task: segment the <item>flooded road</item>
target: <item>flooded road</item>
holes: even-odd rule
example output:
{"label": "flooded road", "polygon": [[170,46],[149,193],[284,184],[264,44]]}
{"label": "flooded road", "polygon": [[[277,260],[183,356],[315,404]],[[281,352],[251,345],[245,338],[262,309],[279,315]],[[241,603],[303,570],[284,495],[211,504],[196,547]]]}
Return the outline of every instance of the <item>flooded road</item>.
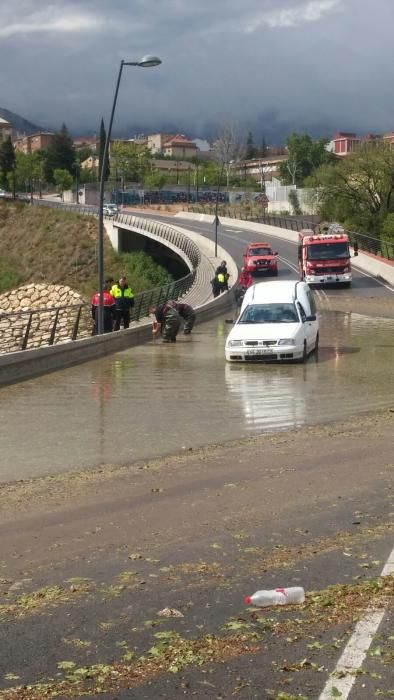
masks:
{"label": "flooded road", "polygon": [[0,390],[0,430],[1,436],[0,481],[18,480],[41,475],[85,469],[104,464],[120,464],[269,431],[318,423],[393,405],[394,377],[386,369],[392,365],[394,342],[394,320],[337,311],[323,311],[321,315],[321,344],[318,362],[311,356],[306,365],[226,365],[224,358],[225,337],[231,327],[222,319],[198,326],[190,337],[180,336],[177,345],[169,346],[154,342],[105,358]]}

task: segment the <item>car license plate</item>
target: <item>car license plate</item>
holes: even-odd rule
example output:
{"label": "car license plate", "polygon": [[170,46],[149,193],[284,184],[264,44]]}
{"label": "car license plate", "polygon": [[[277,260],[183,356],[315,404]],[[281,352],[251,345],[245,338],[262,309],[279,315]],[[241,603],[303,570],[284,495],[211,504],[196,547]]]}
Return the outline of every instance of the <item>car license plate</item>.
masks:
{"label": "car license plate", "polygon": [[257,355],[268,354],[272,354],[272,349],[270,348],[265,348],[261,347],[263,348],[248,350],[247,353],[249,355]]}

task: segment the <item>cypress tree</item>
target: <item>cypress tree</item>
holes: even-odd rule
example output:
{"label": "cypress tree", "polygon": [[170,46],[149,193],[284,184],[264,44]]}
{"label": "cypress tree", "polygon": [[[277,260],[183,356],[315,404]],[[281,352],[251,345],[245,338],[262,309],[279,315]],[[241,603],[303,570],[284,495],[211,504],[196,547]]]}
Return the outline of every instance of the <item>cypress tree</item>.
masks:
{"label": "cypress tree", "polygon": [[67,170],[72,175],[74,171],[75,157],[75,151],[71,137],[70,137],[66,126],[63,122],[60,132],[56,133],[50,146],[48,147],[46,160],[44,168],[45,177],[48,182],[54,182],[54,170],[57,169]]}
{"label": "cypress tree", "polygon": [[[99,147],[99,160],[98,179],[100,180],[101,176],[102,166],[104,154],[106,137],[106,130],[105,130],[103,118],[102,118],[100,126]],[[109,158],[107,157],[104,176],[104,181],[107,181],[110,175]]]}
{"label": "cypress tree", "polygon": [[8,136],[2,143],[0,147],[0,172],[2,184],[7,185],[7,175],[14,170],[15,166],[15,151],[10,136]]}

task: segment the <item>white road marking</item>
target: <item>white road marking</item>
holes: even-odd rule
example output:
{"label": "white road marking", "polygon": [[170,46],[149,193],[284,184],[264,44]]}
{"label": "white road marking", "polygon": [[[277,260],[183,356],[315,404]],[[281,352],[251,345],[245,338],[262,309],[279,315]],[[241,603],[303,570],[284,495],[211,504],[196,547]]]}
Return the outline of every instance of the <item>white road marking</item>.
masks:
{"label": "white road marking", "polygon": [[[341,700],[347,700],[356,678],[356,672],[362,665],[374,637],[385,614],[385,610],[375,610],[370,607],[362,618],[358,623],[336,666],[335,670],[330,676],[322,692],[319,697],[319,700],[332,700],[335,687],[340,694]],[[388,576],[394,574],[394,548],[381,572],[381,576]]]}
{"label": "white road marking", "polygon": [[363,271],[359,268],[353,263],[353,267],[357,270],[357,272],[367,277],[372,279],[380,285],[386,288],[391,292],[394,293],[394,288],[387,284],[381,281],[374,276],[370,274]]}

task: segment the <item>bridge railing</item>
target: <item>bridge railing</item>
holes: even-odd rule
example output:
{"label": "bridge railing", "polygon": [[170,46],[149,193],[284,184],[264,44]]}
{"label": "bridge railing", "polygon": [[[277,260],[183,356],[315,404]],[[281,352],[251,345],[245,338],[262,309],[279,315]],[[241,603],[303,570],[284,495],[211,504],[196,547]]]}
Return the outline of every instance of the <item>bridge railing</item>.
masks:
{"label": "bridge railing", "polygon": [[[87,303],[66,306],[32,309],[20,312],[0,313],[0,353],[14,352],[36,348],[47,345],[53,345],[91,336],[93,331],[93,320],[91,312],[91,305]],[[134,296],[134,306],[131,312],[131,322],[138,322],[148,315],[149,308],[165,302],[169,299],[180,299],[188,292],[195,280],[196,270],[194,270],[182,278],[164,285],[138,293]]]}
{"label": "bridge railing", "polygon": [[[75,305],[32,309],[19,312],[0,312],[0,353],[13,352],[72,341],[92,334],[93,320],[91,314],[91,306],[88,302]],[[119,224],[124,224],[153,234],[162,240],[163,244],[169,243],[182,252],[189,262],[190,271],[181,278],[161,286],[138,293],[134,296],[134,307],[131,314],[131,320],[137,322],[148,315],[149,307],[164,303],[169,299],[180,299],[190,290],[195,281],[198,267],[201,261],[201,254],[197,245],[183,233],[166,224],[126,214],[121,214],[112,221]],[[34,200],[35,204],[68,210],[83,214],[97,215],[97,209],[76,205],[64,205],[58,202],[48,202],[44,200]]]}

